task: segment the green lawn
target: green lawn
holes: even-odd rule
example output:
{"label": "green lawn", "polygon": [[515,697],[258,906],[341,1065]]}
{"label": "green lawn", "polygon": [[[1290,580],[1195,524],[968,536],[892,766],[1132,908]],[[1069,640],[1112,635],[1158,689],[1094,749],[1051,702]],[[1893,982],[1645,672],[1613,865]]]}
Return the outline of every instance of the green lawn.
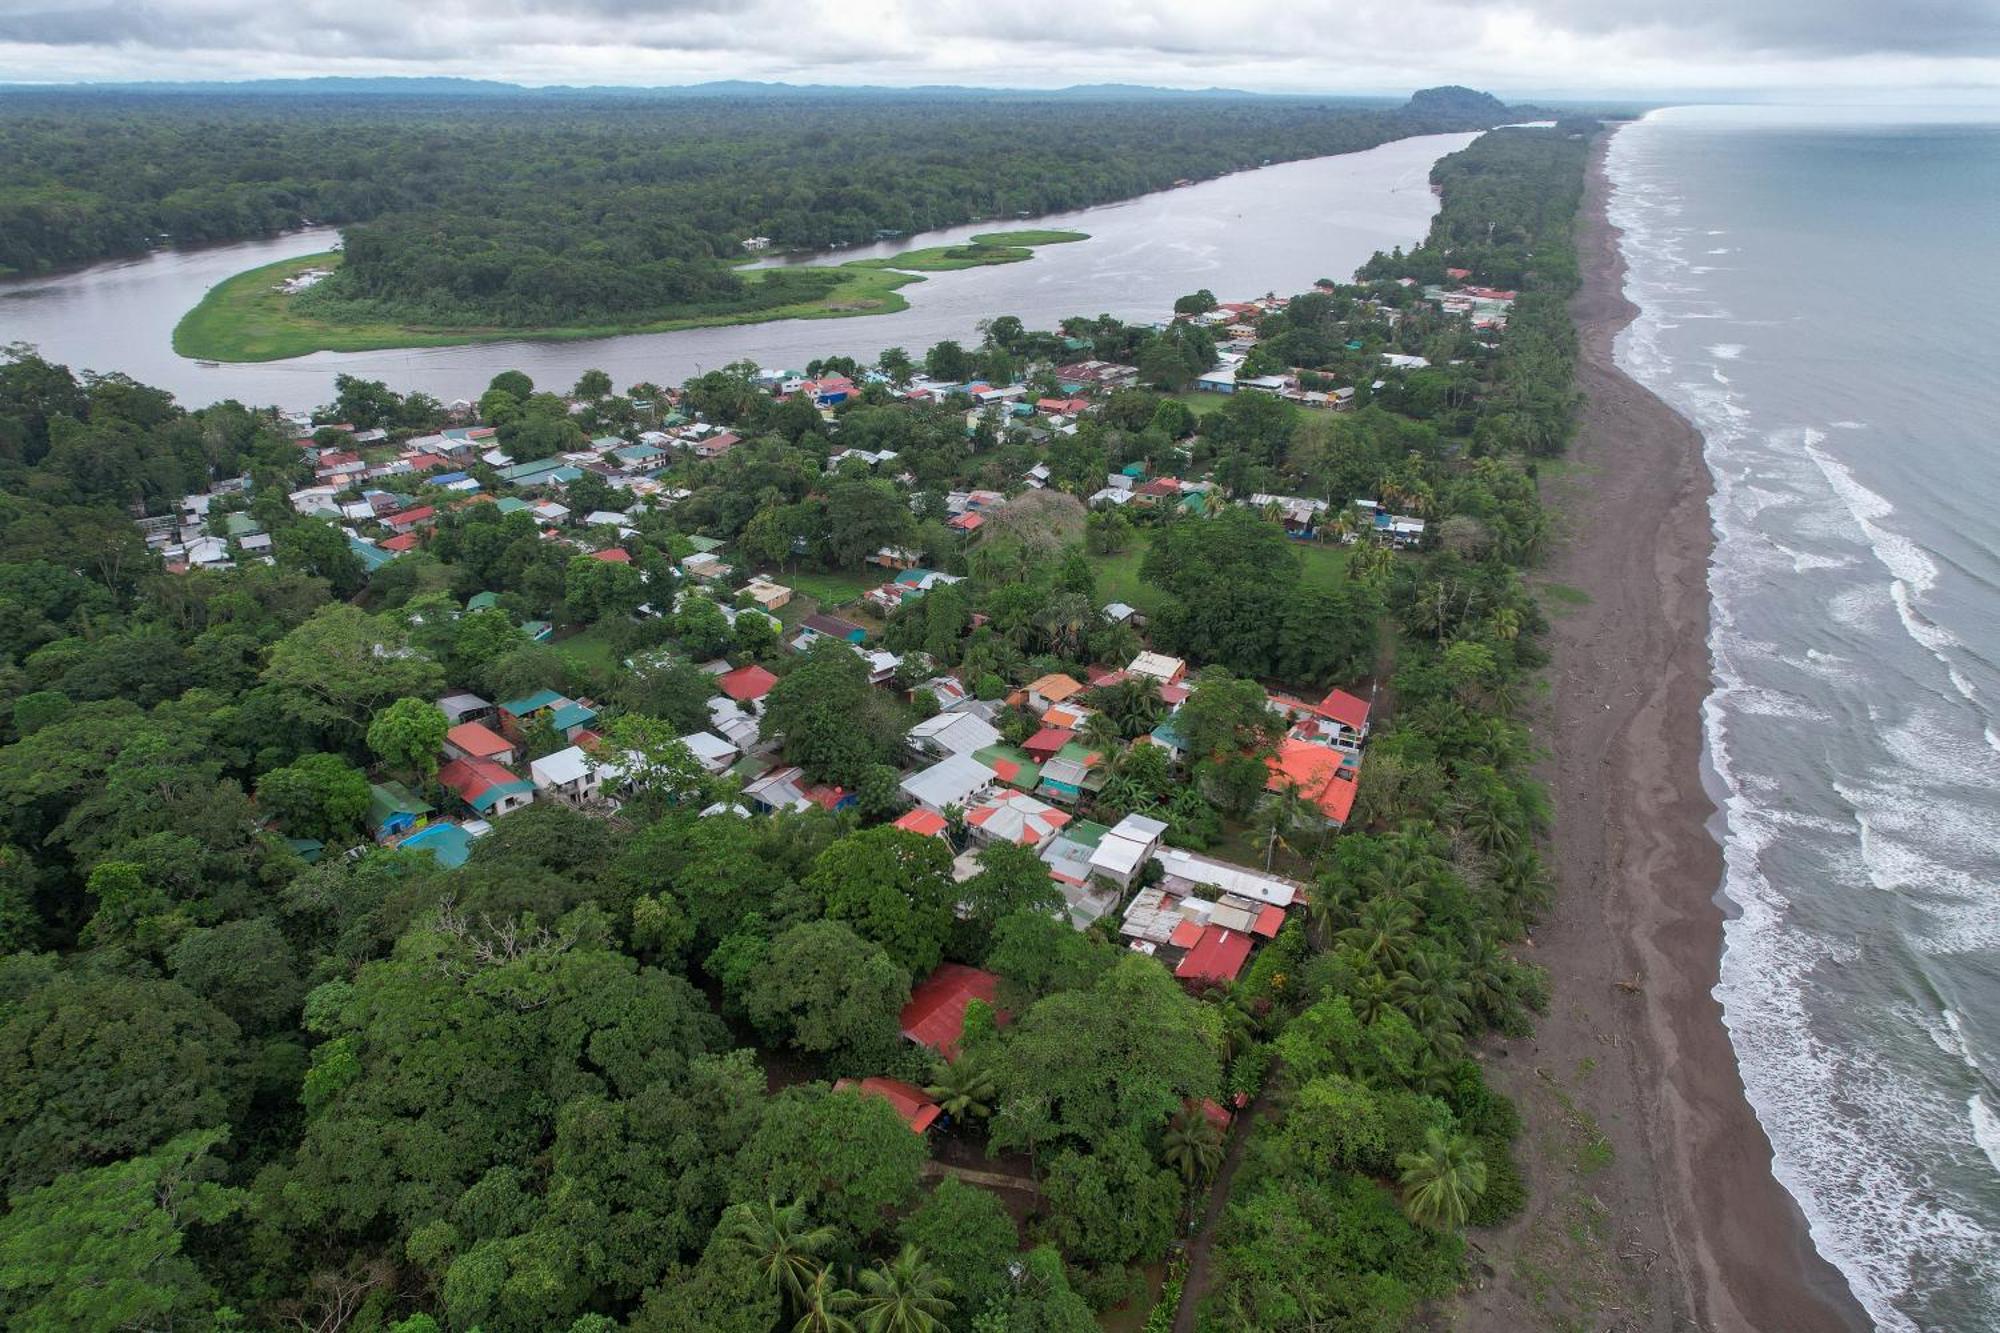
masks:
{"label": "green lawn", "polygon": [[[890,575],[885,571],[871,569],[858,572],[833,571],[829,572],[774,572],[766,575],[774,581],[794,589],[796,593],[812,599],[821,609],[830,611],[856,600],[866,591],[884,582]],[[788,605],[784,610],[788,613],[792,608]]]}
{"label": "green lawn", "polygon": [[1189,407],[1198,419],[1221,409],[1229,400],[1229,395],[1196,390],[1189,390],[1171,396]]}
{"label": "green lawn", "polygon": [[1088,239],[1087,233],[1049,230],[1025,230],[1016,232],[985,233],[974,236],[969,243],[922,248],[890,256],[854,261],[848,266],[909,271],[949,271],[1024,261],[1033,257],[1033,247]]}
{"label": "green lawn", "polygon": [[553,642],[552,646],[579,666],[588,669],[616,670],[621,665],[621,658],[615,650],[607,627],[601,624],[582,632]]}
{"label": "green lawn", "polygon": [[[1148,536],[1143,531],[1131,547],[1114,555],[1088,557],[1097,577],[1100,602],[1121,601],[1149,614],[1156,610],[1164,595],[1157,589],[1141,580],[1139,571],[1147,550]],[[1336,588],[1345,583],[1347,576],[1347,550],[1341,547],[1295,542],[1292,547],[1302,561],[1304,586]]]}
{"label": "green lawn", "polygon": [[[639,323],[528,329],[424,327],[387,322],[335,323],[295,311],[292,297],[279,290],[280,281],[311,267],[338,267],[340,252],[327,252],[283,261],[238,274],[213,287],[173,330],[173,349],[182,356],[214,361],[253,362],[283,359],[322,350],[352,351],[456,345],[517,339],[570,340],[793,319],[838,318],[898,312],[909,305],[896,289],[923,279],[914,273],[852,264],[837,267],[842,280],[817,299],[733,314],[712,314]],[[763,282],[770,269],[740,271],[746,282]]]}

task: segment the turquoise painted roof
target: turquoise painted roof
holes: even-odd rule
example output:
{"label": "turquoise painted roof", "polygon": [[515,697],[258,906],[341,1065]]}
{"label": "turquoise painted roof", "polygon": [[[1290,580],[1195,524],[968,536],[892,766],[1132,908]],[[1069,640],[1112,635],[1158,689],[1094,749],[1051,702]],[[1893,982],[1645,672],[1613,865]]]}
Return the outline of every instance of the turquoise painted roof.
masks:
{"label": "turquoise painted roof", "polygon": [[565,731],[572,727],[586,725],[595,720],[596,714],[594,710],[582,704],[572,702],[556,708],[552,714],[552,725],[559,731]]}
{"label": "turquoise painted roof", "polygon": [[566,697],[553,690],[545,689],[524,698],[512,701],[504,702],[500,705],[502,710],[516,717],[521,717],[544,708],[552,707],[569,702]]}
{"label": "turquoise painted roof", "polygon": [[466,608],[468,612],[493,608],[498,606],[499,600],[499,595],[491,591],[483,591],[473,595],[466,603]]}
{"label": "turquoise painted roof", "polygon": [[360,561],[368,573],[372,573],[395,558],[395,553],[383,550],[375,545],[353,538],[349,538],[349,547]]}
{"label": "turquoise painted roof", "polygon": [[527,502],[517,497],[509,496],[500,499],[497,503],[497,510],[504,515],[526,511],[529,507]]}
{"label": "turquoise painted roof", "polygon": [[[468,803],[476,810],[483,814],[488,812],[503,799],[522,794],[532,794],[534,790],[533,782],[525,780],[517,780],[509,783],[497,783],[489,787]],[[404,845],[408,845],[409,840],[405,839]]]}
{"label": "turquoise painted roof", "polygon": [[423,829],[403,840],[401,847],[429,849],[444,868],[455,869],[463,865],[470,855],[472,839],[459,824],[439,823]]}

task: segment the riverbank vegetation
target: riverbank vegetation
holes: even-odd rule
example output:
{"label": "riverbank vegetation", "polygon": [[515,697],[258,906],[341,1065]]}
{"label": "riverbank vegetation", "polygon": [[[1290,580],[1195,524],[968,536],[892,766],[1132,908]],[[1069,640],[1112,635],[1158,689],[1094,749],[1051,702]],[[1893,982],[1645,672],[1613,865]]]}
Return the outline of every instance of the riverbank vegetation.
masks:
{"label": "riverbank vegetation", "polygon": [[[1339,368],[1366,351],[1365,398],[1338,414],[1242,392],[1199,420],[1172,396],[1215,351],[1201,330],[1079,319],[1045,332],[996,316],[978,348],[940,344],[921,359],[965,369],[1045,368],[1072,341],[1144,369],[1068,436],[966,428],[968,401],[906,402],[874,381],[828,413],[765,393],[740,364],[690,380],[674,404],[742,437],[722,457],[666,465],[678,503],[566,535],[623,555],[598,561],[522,513],[396,476],[435,515],[414,549],[368,573],[337,526],[286,502],[314,470],[276,414],[227,403],[191,412],[117,375],[82,380],[23,352],[0,366],[0,1087],[0,1323],[12,1327],[745,1333],[859,1327],[955,1333],[1096,1333],[1094,1313],[1136,1300],[1215,1197],[1220,1226],[1195,1235],[1165,1286],[1209,1329],[1398,1329],[1466,1278],[1465,1235],[1518,1209],[1517,1115],[1484,1081],[1480,1038],[1529,1025],[1547,984],[1515,951],[1549,886],[1537,848],[1548,821],[1523,720],[1545,623],[1522,578],[1546,540],[1534,469],[1567,438],[1566,222],[1529,207],[1580,179],[1584,147],[1552,132],[1506,131],[1440,165],[1445,204],[1428,243],[1360,284],[1333,283],[1265,320],[1301,365]],[[1141,636],[1099,615],[1110,561],[1146,588],[1150,641],[1193,660],[1178,769],[1148,735],[1165,704],[1141,679],[1089,689],[1088,742],[1118,756],[1085,814],[1157,816],[1171,844],[1280,866],[1309,890],[1235,983],[1187,987],[1103,926],[1077,931],[1035,852],[1001,841],[957,868],[947,842],[893,826],[907,727],[937,705],[923,682],[946,669],[990,699],[1049,674],[1130,661]],[[421,847],[379,846],[368,830],[412,801],[440,806],[434,699],[450,690],[516,700],[546,689],[584,700],[632,777],[616,816],[543,801],[498,818],[456,869]],[[738,563],[838,596],[886,544],[961,576],[890,614],[879,641],[906,658],[889,689],[840,641],[788,652],[760,617],[664,595],[700,537]],[[1296,788],[1266,791],[1275,728],[1266,686],[1373,693],[1358,804],[1338,834],[1317,824]],[[1494,335],[1437,316],[1395,279],[1447,258],[1472,168],[1526,174],[1527,190],[1482,195],[1523,263],[1521,317]],[[709,726],[715,657],[772,672],[761,724],[786,763],[848,799],[739,819],[740,776],[704,772],[678,737]],[[588,376],[565,396],[505,371],[481,402],[522,456],[658,419],[664,392]],[[177,513],[183,493],[246,474],[252,485],[211,501],[212,528],[240,515],[272,535],[272,562],[169,573],[143,543],[131,515]],[[1291,537],[1245,498],[1260,491],[1375,499],[1427,521],[1421,550]],[[972,1001],[950,1058],[901,1036],[904,1003],[940,960],[993,972],[994,1002]],[[1139,474],[1211,479],[1208,506],[1086,513],[1083,497],[1135,464]],[[404,435],[435,424],[437,404],[343,378],[339,416]],[[878,1075],[922,1087],[949,1119],[917,1135],[888,1100],[831,1086]],[[1016,493],[972,540],[945,525],[946,495],[978,486]],[[1381,368],[1384,349],[1435,346],[1437,375]],[[608,482],[585,471],[564,494],[579,514],[611,501]],[[895,451],[895,480],[836,450]],[[565,743],[538,723],[520,741],[537,757]],[[884,355],[891,380],[919,358]]]}
{"label": "riverbank vegetation", "polygon": [[975,267],[1024,261],[1033,257],[1033,250],[1038,247],[1087,240],[1089,234],[1070,230],[1043,229],[977,234],[965,243],[912,250],[884,257],[853,261],[853,265],[925,272],[958,270]]}
{"label": "riverbank vegetation", "polygon": [[1022,218],[1109,202],[1270,162],[1353,151],[1410,135],[1499,124],[1507,110],[1491,99],[1415,99],[1402,109],[1277,98],[1106,98],[1088,103],[1014,95],[685,97],[267,98],[224,95],[13,91],[0,96],[0,273],[32,273],[171,244],[202,244],[264,235],[311,221],[344,228],[349,262],[314,300],[358,306],[356,317],[435,327],[538,329],[622,324],[753,309],[761,300],[726,264],[759,236],[778,249],[816,250],[988,219]]}
{"label": "riverbank vegetation", "polygon": [[709,308],[685,307],[678,317],[640,322],[524,328],[437,327],[369,316],[366,306],[315,301],[313,295],[325,282],[296,292],[285,289],[289,277],[316,268],[340,270],[346,261],[342,252],[327,252],[256,268],[219,283],[175,327],[172,346],[181,355],[206,360],[241,362],[278,360],[319,351],[351,351],[440,346],[517,339],[573,340],[791,319],[825,319],[892,313],[908,308],[898,289],[922,278],[913,272],[856,264],[822,267],[748,269],[739,272],[744,301]]}

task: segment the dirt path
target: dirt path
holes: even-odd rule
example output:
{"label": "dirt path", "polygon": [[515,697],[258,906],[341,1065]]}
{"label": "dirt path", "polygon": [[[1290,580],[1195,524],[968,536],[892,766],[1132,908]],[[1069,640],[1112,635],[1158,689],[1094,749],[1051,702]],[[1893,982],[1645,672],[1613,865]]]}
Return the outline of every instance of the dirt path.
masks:
{"label": "dirt path", "polygon": [[[1211,1257],[1216,1229],[1228,1205],[1232,1184],[1251,1136],[1267,1105],[1265,1094],[1261,1093],[1232,1123],[1229,1145],[1210,1191],[1200,1227],[1187,1246],[1188,1267],[1184,1278],[1180,1302],[1173,1326],[1173,1333],[1194,1333],[1198,1311],[1212,1284]],[[1269,1088],[1277,1072],[1275,1065],[1264,1085]]]}
{"label": "dirt path", "polygon": [[1710,479],[1692,426],[1614,366],[1611,341],[1636,312],[1623,296],[1623,262],[1606,216],[1601,144],[1578,237],[1586,281],[1572,305],[1582,343],[1577,382],[1587,401],[1569,480],[1549,488],[1573,528],[1548,577],[1556,586],[1552,715],[1543,730],[1557,815],[1558,901],[1524,955],[1549,969],[1554,1001],[1533,1038],[1501,1044],[1490,1054],[1494,1082],[1519,1102],[1528,1126],[1521,1153],[1531,1192],[1526,1215],[1479,1241],[1489,1258],[1485,1283],[1461,1300],[1454,1323],[1478,1330],[1748,1330],[1817,1333],[1868,1327],[1839,1274],[1813,1250],[1796,1204],[1772,1177],[1770,1147],[1747,1102],[1713,989],[1721,955],[1720,849],[1705,825],[1715,812],[1701,784],[1701,706],[1710,686],[1707,644]]}

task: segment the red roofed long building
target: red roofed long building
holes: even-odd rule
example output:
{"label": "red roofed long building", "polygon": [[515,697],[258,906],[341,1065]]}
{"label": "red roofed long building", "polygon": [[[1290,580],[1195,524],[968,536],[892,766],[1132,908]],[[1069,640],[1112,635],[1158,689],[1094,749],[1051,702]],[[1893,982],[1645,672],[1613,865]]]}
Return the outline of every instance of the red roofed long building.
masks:
{"label": "red roofed long building", "polygon": [[912,1131],[921,1135],[929,1130],[942,1113],[940,1106],[920,1089],[904,1081],[882,1077],[871,1077],[860,1080],[840,1079],[834,1085],[834,1093],[853,1091],[865,1096],[876,1096],[890,1103]]}
{"label": "red roofed long building", "polygon": [[[899,1018],[903,1037],[939,1052],[949,1059],[955,1057],[963,1030],[966,1008],[975,999],[995,1006],[999,978],[995,974],[957,963],[943,963],[915,987]],[[996,1012],[996,1021],[1004,1023],[1007,1016]]]}

